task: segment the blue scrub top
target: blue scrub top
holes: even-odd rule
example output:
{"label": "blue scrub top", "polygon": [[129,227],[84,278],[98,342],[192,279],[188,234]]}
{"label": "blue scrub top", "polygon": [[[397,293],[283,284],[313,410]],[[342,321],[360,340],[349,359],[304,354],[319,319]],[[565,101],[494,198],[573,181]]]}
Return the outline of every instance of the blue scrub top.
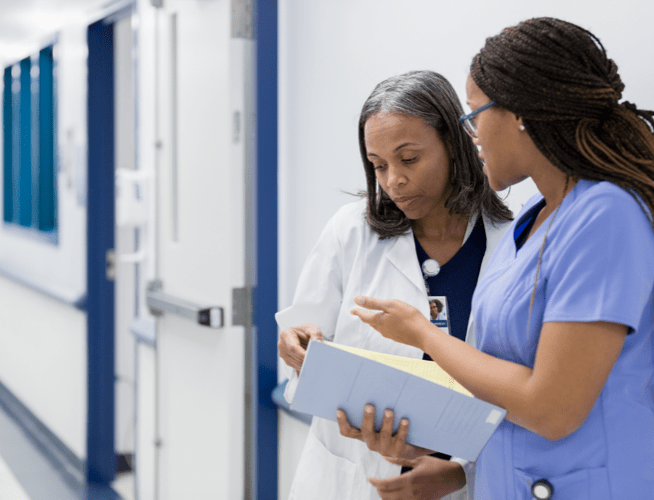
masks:
{"label": "blue scrub top", "polygon": [[654,232],[638,202],[627,192],[608,182],[594,182],[581,180],[564,199],[547,237],[531,320],[530,331],[526,331],[538,256],[550,218],[518,249],[513,231],[525,221],[523,215],[543,199],[541,195],[534,196],[525,206],[498,246],[472,298],[478,348],[498,358],[533,367],[542,324],[548,322],[582,322],[606,321],[627,325],[630,333],[604,388],[585,422],[577,431],[559,441],[550,441],[507,421],[502,422],[478,458],[475,499],[531,499],[531,483],[546,478],[554,487],[553,500],[654,499]]}

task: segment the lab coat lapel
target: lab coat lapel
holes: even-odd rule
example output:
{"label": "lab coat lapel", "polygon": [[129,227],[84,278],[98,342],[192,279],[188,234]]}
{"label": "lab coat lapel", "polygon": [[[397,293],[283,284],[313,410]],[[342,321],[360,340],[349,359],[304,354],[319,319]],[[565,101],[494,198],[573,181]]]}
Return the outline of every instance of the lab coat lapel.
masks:
{"label": "lab coat lapel", "polygon": [[420,270],[413,238],[413,232],[408,233],[397,238],[392,246],[388,249],[387,257],[392,264],[411,282],[420,290],[425,291],[424,279]]}

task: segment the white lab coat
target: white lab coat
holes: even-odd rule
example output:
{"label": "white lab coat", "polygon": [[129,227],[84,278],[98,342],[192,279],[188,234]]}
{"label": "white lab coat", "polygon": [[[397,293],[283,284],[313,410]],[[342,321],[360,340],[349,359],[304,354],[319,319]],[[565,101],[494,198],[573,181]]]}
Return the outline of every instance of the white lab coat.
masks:
{"label": "white lab coat", "polygon": [[[420,349],[388,340],[349,312],[355,306],[354,297],[361,295],[384,299],[396,298],[409,303],[429,317],[429,304],[412,234],[381,240],[365,220],[366,199],[344,206],[331,218],[309,256],[300,276],[292,306],[275,314],[281,329],[306,323],[313,323],[319,327],[326,340],[370,350],[420,359],[424,354]],[[387,478],[399,475],[401,467],[389,463],[378,453],[370,451],[362,441],[342,437],[336,422],[314,417],[292,486],[289,500],[368,500],[379,499],[376,489],[367,481],[368,477]],[[508,224],[493,225],[484,219],[487,241],[487,249],[481,267],[482,272]],[[288,368],[289,381],[284,397],[291,403],[298,380],[296,371]],[[469,490],[474,487],[474,463],[456,459],[465,467]],[[466,487],[445,498],[453,500],[467,500]],[[474,345],[472,318],[469,323],[466,341]],[[475,221],[471,219],[465,238],[471,233]]]}

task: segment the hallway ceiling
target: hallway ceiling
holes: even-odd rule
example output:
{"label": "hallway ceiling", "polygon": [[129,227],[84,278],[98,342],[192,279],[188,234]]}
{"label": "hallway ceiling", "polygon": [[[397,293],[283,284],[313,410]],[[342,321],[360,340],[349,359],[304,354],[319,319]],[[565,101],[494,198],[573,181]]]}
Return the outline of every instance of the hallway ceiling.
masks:
{"label": "hallway ceiling", "polygon": [[10,63],[26,56],[26,50],[32,50],[31,46],[57,33],[57,31],[68,24],[85,20],[94,12],[116,3],[126,3],[123,0],[0,0],[0,63]]}

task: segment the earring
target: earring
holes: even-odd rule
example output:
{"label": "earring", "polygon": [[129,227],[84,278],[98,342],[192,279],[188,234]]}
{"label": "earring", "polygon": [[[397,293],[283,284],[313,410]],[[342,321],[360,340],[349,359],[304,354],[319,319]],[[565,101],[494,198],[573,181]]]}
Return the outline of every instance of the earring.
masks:
{"label": "earring", "polygon": [[524,125],[520,125],[519,128],[520,131],[525,131],[525,127]]}

